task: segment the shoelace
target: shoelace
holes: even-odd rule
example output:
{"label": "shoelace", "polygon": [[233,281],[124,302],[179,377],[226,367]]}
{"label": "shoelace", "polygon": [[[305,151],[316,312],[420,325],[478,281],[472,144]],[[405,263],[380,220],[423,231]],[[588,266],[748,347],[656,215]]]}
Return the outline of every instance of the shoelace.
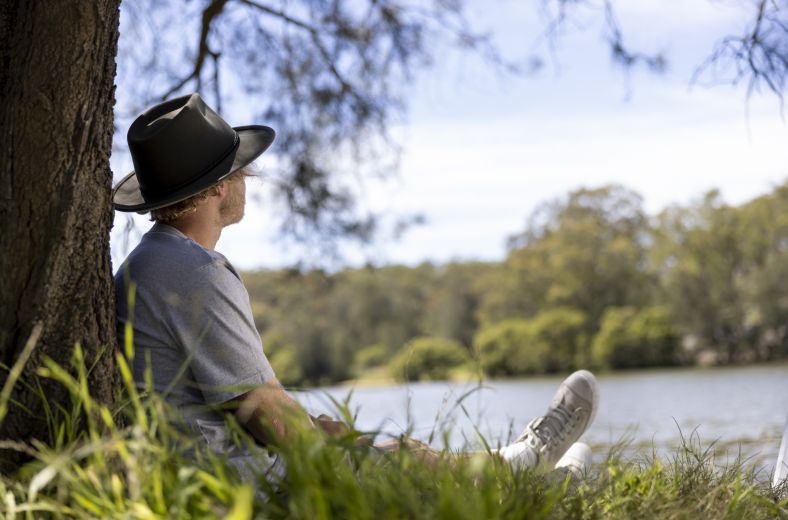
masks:
{"label": "shoelace", "polygon": [[564,440],[568,432],[572,430],[574,424],[578,419],[577,409],[573,410],[568,407],[563,403],[559,403],[558,405],[550,409],[545,416],[538,417],[531,421],[522,436],[516,440],[521,441],[525,441],[532,445],[536,444],[529,438],[532,433],[542,444],[541,451],[549,451],[554,447],[553,444],[556,439],[560,441]]}

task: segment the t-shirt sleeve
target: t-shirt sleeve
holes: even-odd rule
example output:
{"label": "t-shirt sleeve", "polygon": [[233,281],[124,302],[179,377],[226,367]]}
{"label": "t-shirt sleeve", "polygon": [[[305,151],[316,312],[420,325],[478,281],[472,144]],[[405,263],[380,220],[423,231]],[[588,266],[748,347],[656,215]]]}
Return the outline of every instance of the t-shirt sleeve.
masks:
{"label": "t-shirt sleeve", "polygon": [[222,403],[240,395],[252,388],[275,378],[273,370],[263,351],[261,340],[254,324],[248,293],[237,275],[224,263],[216,261],[202,267],[195,272],[195,285],[187,290],[177,309],[171,309],[172,332],[183,347],[195,382],[208,404]]}

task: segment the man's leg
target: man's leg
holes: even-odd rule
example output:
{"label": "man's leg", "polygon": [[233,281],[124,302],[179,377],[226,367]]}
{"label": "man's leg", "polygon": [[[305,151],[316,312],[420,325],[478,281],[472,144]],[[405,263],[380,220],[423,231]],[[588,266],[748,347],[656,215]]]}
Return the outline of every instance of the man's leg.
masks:
{"label": "man's leg", "polygon": [[[419,460],[428,464],[434,463],[446,454],[439,451],[422,442],[415,439],[405,437],[401,439],[389,439],[373,445],[375,449],[386,452],[390,452],[402,449],[406,449],[414,455]],[[468,454],[451,455],[451,457],[461,456],[464,457]]]}
{"label": "man's leg", "polygon": [[552,469],[562,456],[575,443],[591,424],[595,416],[599,398],[596,380],[592,374],[584,369],[572,374],[562,382],[552,400],[545,415],[533,419],[515,442],[498,450],[502,457],[513,464],[528,467],[540,466]]}
{"label": "man's leg", "polygon": [[596,380],[592,374],[584,369],[572,374],[562,382],[552,400],[545,415],[533,419],[515,442],[500,449],[499,454],[506,460],[513,464],[528,467],[540,466],[552,469],[562,456],[575,443],[591,424],[595,416],[599,398]]}
{"label": "man's leg", "polygon": [[[532,420],[514,443],[492,451],[493,456],[499,456],[504,460],[520,468],[534,468],[538,466],[552,469],[570,447],[575,443],[591,424],[595,416],[599,397],[595,377],[589,371],[581,370],[572,374],[561,383],[545,414]],[[443,454],[424,443],[410,438],[389,439],[373,446],[383,451],[393,451],[399,449],[408,449],[425,462],[436,462]],[[322,414],[312,420],[329,435],[336,436],[348,434],[347,425]],[[371,439],[360,436],[356,444],[363,445],[371,445]],[[454,456],[467,457],[473,453],[462,453]]]}
{"label": "man's leg", "polygon": [[[383,452],[392,452],[401,449],[406,449],[413,453],[420,460],[429,463],[433,463],[441,457],[442,453],[426,444],[415,439],[404,437],[400,439],[393,438],[374,444],[373,439],[367,436],[359,436],[355,441],[356,446],[371,446],[376,449]],[[336,420],[322,413],[319,417],[310,416],[314,423],[329,436],[336,437],[344,436],[349,433],[348,427],[345,423]]]}

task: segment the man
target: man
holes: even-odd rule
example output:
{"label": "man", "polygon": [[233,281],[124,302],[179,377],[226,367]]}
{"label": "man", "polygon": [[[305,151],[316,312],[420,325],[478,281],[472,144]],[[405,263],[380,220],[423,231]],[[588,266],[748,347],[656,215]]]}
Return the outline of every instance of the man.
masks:
{"label": "man", "polygon": [[[232,413],[260,444],[286,443],[294,428],[320,426],[330,434],[344,431],[342,424],[322,417],[314,421],[280,385],[264,353],[253,319],[249,299],[240,277],[226,258],[214,250],[223,228],[241,220],[244,212],[246,167],[270,146],[276,133],[267,126],[231,127],[195,93],[161,103],[144,112],[130,127],[127,138],[135,170],[120,181],[113,191],[113,203],[119,211],[151,212],[155,224],[118,270],[115,278],[117,298],[117,322],[121,346],[132,333],[135,350],[132,361],[135,380],[143,386],[146,372],[150,368],[154,389],[183,412],[187,425],[218,447],[225,442],[224,413]],[[559,460],[592,422],[598,400],[595,379],[588,371],[579,371],[563,382],[544,417],[534,419],[516,442],[497,451],[499,457],[523,467],[579,466],[588,455],[587,448],[579,443],[563,462]],[[404,443],[430,459],[436,453],[418,441],[408,440]],[[384,443],[380,449],[390,449],[400,443]]]}

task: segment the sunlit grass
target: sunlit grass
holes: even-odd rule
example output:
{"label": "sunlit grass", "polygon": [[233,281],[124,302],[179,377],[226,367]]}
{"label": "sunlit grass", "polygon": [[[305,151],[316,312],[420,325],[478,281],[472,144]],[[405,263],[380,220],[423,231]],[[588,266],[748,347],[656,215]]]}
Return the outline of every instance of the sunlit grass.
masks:
{"label": "sunlit grass", "polygon": [[[489,518],[535,519],[542,518],[747,518],[788,518],[788,502],[783,489],[771,489],[767,475],[761,475],[740,460],[721,466],[714,463],[712,452],[691,435],[670,457],[623,458],[623,446],[618,446],[581,481],[567,479],[556,473],[518,472],[482,453],[466,460],[453,458],[449,452],[436,463],[426,464],[405,449],[385,454],[353,444],[356,433],[332,440],[314,432],[301,432],[286,446],[272,451],[288,468],[281,478],[267,478],[262,469],[268,467],[268,454],[253,449],[247,458],[254,475],[243,478],[225,456],[211,451],[173,426],[171,410],[152,392],[137,392],[123,357],[117,358],[125,386],[112,409],[95,401],[90,394],[80,348],[76,348],[72,372],[46,361],[40,375],[55,379],[69,391],[70,406],[51,410],[51,443],[6,443],[3,447],[24,450],[32,459],[14,475],[0,476],[0,510],[6,518],[259,518],[347,518],[351,519],[414,518],[484,519]],[[230,428],[242,444],[251,441],[231,420]],[[340,402],[336,413],[352,422],[352,415]],[[77,415],[85,418],[85,429],[75,428]]]}

